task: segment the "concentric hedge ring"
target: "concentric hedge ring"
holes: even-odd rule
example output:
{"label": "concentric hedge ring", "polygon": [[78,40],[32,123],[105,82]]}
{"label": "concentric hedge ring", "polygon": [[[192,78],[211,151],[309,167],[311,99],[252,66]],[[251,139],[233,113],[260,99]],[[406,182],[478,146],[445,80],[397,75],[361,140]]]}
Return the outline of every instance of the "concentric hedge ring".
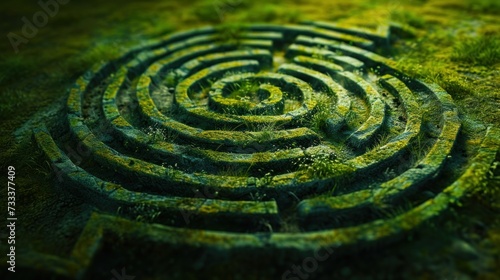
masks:
{"label": "concentric hedge ring", "polygon": [[[243,247],[271,247],[307,252],[322,246],[340,247],[385,239],[415,227],[444,210],[484,177],[497,152],[500,131],[489,128],[474,160],[461,159],[455,151],[460,134],[461,122],[450,95],[438,87],[406,77],[395,68],[392,62],[372,52],[374,48],[390,41],[390,27],[385,34],[344,28],[329,23],[311,22],[298,26],[256,25],[242,26],[238,36],[229,41],[220,40],[221,29],[205,28],[175,34],[151,45],[132,50],[119,59],[105,64],[81,77],[70,91],[67,103],[67,120],[64,125],[35,131],[35,138],[52,162],[58,174],[72,189],[102,209],[126,216],[138,215],[134,209],[156,209],[160,215],[153,221],[165,227],[186,227],[212,230],[196,242],[227,248],[224,242]],[[451,183],[440,178],[451,161],[467,169]],[[288,214],[295,218],[300,232],[286,233],[282,222]],[[264,240],[251,233],[267,231],[272,228],[274,233]],[[68,148],[83,155],[78,161]],[[430,197],[421,194],[430,189],[434,192]]]}

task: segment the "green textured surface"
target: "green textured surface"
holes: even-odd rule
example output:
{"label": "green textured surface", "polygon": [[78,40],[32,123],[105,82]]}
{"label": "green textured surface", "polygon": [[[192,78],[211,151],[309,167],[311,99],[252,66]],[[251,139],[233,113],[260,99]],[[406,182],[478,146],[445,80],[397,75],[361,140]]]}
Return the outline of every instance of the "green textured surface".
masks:
{"label": "green textured surface", "polygon": [[[23,279],[41,277],[108,279],[123,268],[140,279],[194,279],[202,275],[206,279],[282,279],[293,265],[303,266],[320,250],[333,252],[306,276],[312,279],[423,278],[493,279],[498,272],[498,172],[499,124],[497,83],[498,77],[498,5],[493,1],[412,1],[408,3],[349,1],[326,3],[311,0],[298,3],[230,1],[196,1],[188,6],[176,1],[134,3],[117,8],[113,1],[93,8],[77,1],[61,6],[61,12],[14,56],[11,49],[2,49],[4,72],[0,72],[3,106],[2,167],[16,166],[19,197],[18,269]],[[22,32],[15,20],[34,13],[39,6],[6,4],[2,30]],[[34,111],[54,102],[35,117]],[[83,14],[95,19],[91,24]]]}

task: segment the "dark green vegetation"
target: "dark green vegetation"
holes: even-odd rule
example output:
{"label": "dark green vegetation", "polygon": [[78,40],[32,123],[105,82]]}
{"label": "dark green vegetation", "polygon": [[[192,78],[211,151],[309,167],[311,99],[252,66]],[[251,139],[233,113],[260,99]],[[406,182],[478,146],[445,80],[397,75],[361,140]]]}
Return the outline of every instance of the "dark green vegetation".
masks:
{"label": "dark green vegetation", "polygon": [[477,37],[467,38],[462,42],[458,42],[454,47],[454,52],[451,59],[458,62],[462,62],[477,65],[489,66],[497,64],[500,60],[500,36],[488,34]]}
{"label": "dark green vegetation", "polygon": [[[291,23],[301,20],[337,20],[350,25],[373,27],[395,19],[415,36],[397,41],[394,48],[379,50],[395,60],[403,71],[414,77],[438,84],[451,94],[459,108],[463,132],[453,156],[462,153],[473,156],[481,143],[484,130],[480,123],[500,126],[499,108],[498,37],[499,24],[496,15],[499,9],[497,1],[411,1],[407,4],[391,1],[303,1],[291,3],[275,1],[263,3],[246,1],[196,1],[191,5],[178,1],[144,1],[126,5],[113,1],[75,1],[61,8],[61,12],[26,45],[22,45],[17,56],[8,45],[2,47],[0,82],[2,130],[2,171],[10,164],[18,169],[18,192],[20,209],[27,209],[20,214],[21,223],[18,233],[21,248],[60,256],[68,256],[93,210],[86,203],[62,191],[53,192],[55,177],[46,159],[30,138],[13,138],[13,132],[40,109],[64,97],[68,86],[94,64],[118,57],[125,49],[147,39],[154,39],[173,30],[182,30],[206,24],[233,23],[219,30],[220,42],[239,43],[237,36],[242,26],[233,22],[260,22]],[[474,195],[461,200],[447,213],[421,227],[393,245],[349,256],[338,260],[333,258],[321,268],[315,276],[364,278],[368,275],[375,277],[436,278],[492,278],[499,273],[500,229],[499,213],[500,189],[498,170],[491,169],[490,179],[481,181]],[[188,252],[171,247],[172,258],[165,260],[171,267],[172,278],[180,277],[179,270],[189,271],[191,277],[213,273],[224,276],[235,273],[257,279],[261,273],[278,277],[290,267],[282,265],[273,270],[262,263],[272,263],[272,256],[232,262],[203,266],[205,259],[217,258],[195,250]],[[30,16],[40,8],[36,4],[22,6],[17,2],[12,4],[3,3],[2,11],[9,20],[2,22],[3,34],[12,31],[20,32],[22,16]],[[257,232],[281,231],[299,232],[293,217],[280,226],[264,215]],[[320,158],[305,166],[312,176],[323,177],[333,176],[331,162]],[[139,221],[155,221],[161,214],[140,204],[125,214]],[[249,168],[224,168],[219,174],[227,176],[246,176],[251,172],[261,173],[264,185],[273,179],[273,174]],[[180,141],[177,135],[153,126],[147,131],[152,143],[164,140]],[[260,125],[253,128],[262,131],[260,142],[269,141],[277,127],[270,125]],[[432,104],[421,109],[427,123],[433,124],[433,118],[441,115]],[[311,120],[313,130],[322,131],[329,112]],[[385,218],[393,217],[407,210],[404,206],[379,214]],[[416,156],[427,148],[425,143],[416,142],[409,147]],[[381,146],[386,143],[384,135],[397,132],[382,132],[379,141],[371,144]],[[267,200],[261,192],[250,194],[253,201]],[[344,191],[338,186],[332,186],[327,195]],[[167,80],[168,84],[177,85],[177,77],[172,74]],[[121,243],[132,242],[125,236],[117,236]],[[448,170],[450,178],[456,177],[452,165]],[[131,267],[127,271],[141,271],[144,267]],[[386,170],[384,176],[391,177],[395,170]],[[194,265],[197,269],[193,271],[193,255],[200,256]],[[302,259],[286,259],[292,263],[300,263]],[[208,206],[202,210],[208,213],[215,210]],[[129,162],[130,168],[138,168],[135,162]],[[451,184],[445,176],[440,183]],[[119,256],[119,249],[109,249]],[[106,256],[98,256],[100,260],[106,260]],[[362,114],[362,108],[358,108],[357,114]],[[343,151],[336,151],[340,158]],[[123,227],[131,226],[123,221]]]}

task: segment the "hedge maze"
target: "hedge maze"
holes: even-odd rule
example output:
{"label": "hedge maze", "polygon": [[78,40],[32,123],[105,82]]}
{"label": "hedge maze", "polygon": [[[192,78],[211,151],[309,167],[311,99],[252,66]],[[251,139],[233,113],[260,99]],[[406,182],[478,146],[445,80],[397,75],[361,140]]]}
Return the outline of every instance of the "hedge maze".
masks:
{"label": "hedge maze", "polygon": [[[439,215],[466,194],[483,184],[498,151],[500,130],[486,126],[473,155],[461,153],[462,139],[468,136],[451,96],[438,86],[410,78],[399,71],[393,62],[376,53],[378,49],[390,46],[396,27],[379,28],[379,32],[344,28],[325,22],[306,22],[300,25],[242,25],[228,36],[224,28],[210,27],[177,33],[131,50],[116,60],[104,63],[80,77],[69,91],[63,121],[33,130],[34,138],[53,166],[56,184],[99,209],[90,219],[71,255],[52,266],[51,271],[69,277],[84,277],[98,273],[102,261],[127,263],[129,254],[106,260],[108,252],[134,251],[136,256],[152,251],[146,265],[161,272],[161,251],[200,248],[215,258],[228,259],[238,252],[256,256],[308,256],[322,248],[330,248],[337,254],[389,241]],[[141,251],[124,244],[140,244]]]}

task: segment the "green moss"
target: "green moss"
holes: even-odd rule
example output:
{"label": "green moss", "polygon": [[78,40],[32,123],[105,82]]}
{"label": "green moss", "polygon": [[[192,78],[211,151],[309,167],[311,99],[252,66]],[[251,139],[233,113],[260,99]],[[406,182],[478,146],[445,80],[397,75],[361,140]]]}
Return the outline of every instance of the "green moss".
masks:
{"label": "green moss", "polygon": [[260,85],[259,82],[251,80],[246,80],[241,83],[236,85],[236,88],[226,97],[231,98],[241,98],[253,95],[256,95]]}
{"label": "green moss", "polygon": [[324,94],[320,94],[317,100],[316,113],[312,115],[306,125],[308,127],[312,129],[313,131],[318,132],[324,131],[327,120],[335,115],[336,111],[336,101],[335,97]]}
{"label": "green moss", "polygon": [[243,18],[244,21],[257,22],[270,22],[291,23],[295,23],[300,22],[303,16],[300,11],[296,9],[289,5],[285,8],[282,6],[274,4],[265,4],[263,5],[255,5],[252,10],[248,11],[248,12]]}
{"label": "green moss", "polygon": [[481,178],[480,183],[475,186],[473,192],[475,196],[485,203],[495,208],[500,209],[500,168],[498,168],[500,165],[500,161],[495,161],[491,166],[489,171],[485,177],[486,178]]}
{"label": "green moss", "polygon": [[[455,99],[461,99],[474,93],[478,89],[472,83],[470,78],[462,74],[457,72],[457,68],[445,60],[437,58],[429,59],[425,53],[402,57],[397,63],[397,67],[411,77],[423,80],[432,83],[436,83],[448,92]],[[418,48],[426,48],[425,44]]]}
{"label": "green moss", "polygon": [[280,129],[279,126],[274,123],[264,123],[262,124],[253,124],[249,125],[254,129],[251,129],[260,133],[255,134],[257,135],[256,141],[260,142],[266,142],[271,140],[274,139],[275,133],[276,131]]}
{"label": "green moss", "polygon": [[317,155],[312,155],[310,163],[303,163],[299,165],[299,169],[306,171],[311,178],[336,178],[341,179],[347,177],[355,171],[355,168],[351,166],[344,163],[340,162],[335,155],[330,155],[321,154]]}

